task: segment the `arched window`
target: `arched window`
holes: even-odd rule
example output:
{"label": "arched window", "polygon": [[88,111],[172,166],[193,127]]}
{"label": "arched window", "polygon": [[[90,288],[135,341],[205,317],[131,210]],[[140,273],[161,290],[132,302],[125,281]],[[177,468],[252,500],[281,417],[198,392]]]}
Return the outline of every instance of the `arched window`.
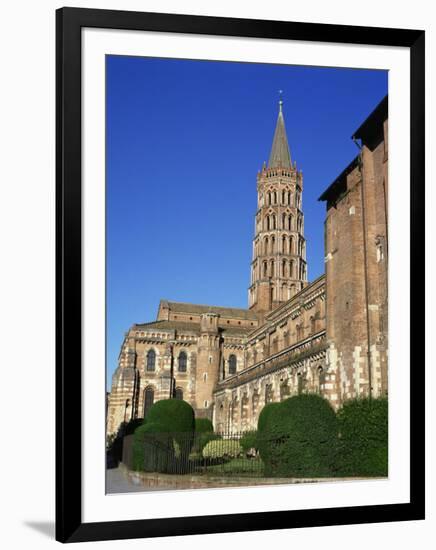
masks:
{"label": "arched window", "polygon": [[289,250],[289,254],[293,254],[294,252],[294,240],[293,236],[290,236],[290,243]]}
{"label": "arched window", "polygon": [[267,272],[268,266],[267,268],[267,263],[266,260],[263,264],[263,274],[265,278],[267,276]]}
{"label": "arched window", "polygon": [[285,198],[286,194],[284,189],[282,192],[282,202],[284,205],[285,201]]}
{"label": "arched window", "polygon": [[183,389],[179,387],[177,387],[175,391],[175,399],[182,400],[183,400]]}
{"label": "arched window", "polygon": [[269,230],[270,230],[270,217],[268,216],[266,216],[266,229]]}
{"label": "arched window", "polygon": [[276,237],[272,236],[271,241],[271,254],[273,254],[275,250],[275,238]]}
{"label": "arched window", "polygon": [[146,369],[148,371],[155,371],[156,355],[155,351],[152,349],[150,349],[147,354]]}
{"label": "arched window", "polygon": [[287,273],[286,275],[286,265],[287,263],[285,259],[282,262],[282,276],[285,277],[286,277]]}
{"label": "arched window", "polygon": [[146,417],[149,410],[153,404],[154,402],[154,391],[153,387],[149,386],[145,388],[144,393],[144,397],[143,414],[144,418]]}
{"label": "arched window", "polygon": [[272,384],[267,384],[265,387],[265,403],[269,403],[273,401],[274,397],[273,391]]}
{"label": "arched window", "polygon": [[286,213],[283,213],[282,216],[282,229],[286,229]]}
{"label": "arched window", "polygon": [[277,338],[274,338],[272,342],[272,346],[271,346],[273,355],[274,354],[277,353],[278,349],[278,342]]}
{"label": "arched window", "polygon": [[264,254],[267,254],[268,252],[268,246],[269,240],[268,242],[268,237],[265,237],[264,242]]}
{"label": "arched window", "polygon": [[303,334],[303,330],[301,325],[297,324],[296,327],[296,333],[297,341],[302,339]]}
{"label": "arched window", "polygon": [[274,300],[274,286],[271,286],[270,293],[271,304]]}
{"label": "arched window", "polygon": [[285,254],[286,254],[286,247],[287,239],[285,235],[282,238],[282,253]]}
{"label": "arched window", "polygon": [[273,192],[273,196],[274,204],[278,203],[277,202],[277,192],[275,191]]}
{"label": "arched window", "polygon": [[294,277],[294,262],[292,259],[289,263],[289,277],[292,278]]}
{"label": "arched window", "polygon": [[229,366],[229,375],[236,374],[237,366],[237,359],[235,355],[233,354],[229,356],[228,364]]}
{"label": "arched window", "polygon": [[324,384],[324,380],[325,376],[324,374],[323,367],[322,366],[318,366],[317,373],[318,371],[318,390],[321,394],[322,386]]}
{"label": "arched window", "polygon": [[272,218],[272,229],[276,229],[276,217],[273,213]]}
{"label": "arched window", "polygon": [[178,371],[181,372],[186,372],[187,370],[187,356],[185,352],[183,351],[179,353],[178,360]]}
{"label": "arched window", "polygon": [[287,202],[290,206],[291,204],[291,192],[288,191],[287,196],[288,199]]}
{"label": "arched window", "polygon": [[292,228],[292,215],[289,215],[288,218],[288,229],[291,230]]}
{"label": "arched window", "polygon": [[270,276],[273,277],[274,277],[274,269],[275,265],[274,264],[274,260],[271,260],[270,263]]}
{"label": "arched window", "polygon": [[285,348],[289,346],[289,331],[286,331],[284,334],[283,338],[284,342],[284,346]]}

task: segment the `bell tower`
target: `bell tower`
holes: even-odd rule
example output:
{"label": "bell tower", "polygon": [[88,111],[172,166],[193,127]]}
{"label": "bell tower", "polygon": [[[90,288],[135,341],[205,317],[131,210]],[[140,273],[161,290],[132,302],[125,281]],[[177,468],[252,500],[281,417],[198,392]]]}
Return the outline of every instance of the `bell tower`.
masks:
{"label": "bell tower", "polygon": [[268,164],[264,163],[262,169],[257,176],[257,191],[258,199],[255,220],[255,236],[253,240],[253,260],[251,264],[251,284],[249,288],[249,308],[259,312],[268,312],[289,299],[307,284],[306,243],[304,236],[304,220],[302,208],[303,175],[292,162],[286,132],[283,111],[283,102],[280,98],[278,117]]}

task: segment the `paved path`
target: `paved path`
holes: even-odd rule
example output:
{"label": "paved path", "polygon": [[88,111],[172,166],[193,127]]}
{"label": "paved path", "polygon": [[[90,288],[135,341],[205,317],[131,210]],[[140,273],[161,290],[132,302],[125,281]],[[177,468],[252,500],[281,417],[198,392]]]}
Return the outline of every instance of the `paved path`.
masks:
{"label": "paved path", "polygon": [[107,493],[120,493],[143,492],[147,490],[147,489],[144,485],[135,483],[126,475],[120,467],[116,468],[106,470],[107,475],[106,482],[106,489]]}

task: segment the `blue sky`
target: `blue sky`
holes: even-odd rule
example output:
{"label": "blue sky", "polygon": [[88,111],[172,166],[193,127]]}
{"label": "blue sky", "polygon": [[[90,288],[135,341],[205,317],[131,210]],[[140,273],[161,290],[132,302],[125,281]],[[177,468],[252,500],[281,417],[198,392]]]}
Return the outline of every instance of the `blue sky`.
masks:
{"label": "blue sky", "polygon": [[278,111],[278,90],[283,90],[284,114],[291,154],[304,176],[303,204],[309,281],[323,273],[323,236],[325,204],[317,201],[318,197],[354,157],[358,151],[349,137],[388,91],[388,72],[381,71],[164,59],[116,56],[107,56],[107,120],[107,365],[109,389],[124,334],[132,324],[154,320],[160,298],[214,305],[246,307],[256,204],[256,173],[269,155]]}

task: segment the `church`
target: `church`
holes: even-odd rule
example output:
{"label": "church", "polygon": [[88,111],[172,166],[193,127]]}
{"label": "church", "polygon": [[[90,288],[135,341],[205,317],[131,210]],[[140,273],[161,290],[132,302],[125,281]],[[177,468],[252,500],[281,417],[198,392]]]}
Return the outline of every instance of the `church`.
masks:
{"label": "church", "polygon": [[155,321],[135,324],[125,334],[107,405],[107,434],[117,431],[122,422],[143,417],[154,402],[172,397],[191,403],[197,417],[211,418],[216,432],[241,432],[256,428],[259,414],[266,403],[279,401],[304,392],[318,393],[328,399],[335,410],[350,397],[388,395],[388,100],[387,95],[351,136],[356,144],[356,156],[318,198],[326,203],[325,232],[325,273],[314,281],[307,281],[306,242],[304,235],[303,175],[291,155],[281,100],[269,160],[257,174],[257,205],[247,309],[194,304],[161,299]]}

